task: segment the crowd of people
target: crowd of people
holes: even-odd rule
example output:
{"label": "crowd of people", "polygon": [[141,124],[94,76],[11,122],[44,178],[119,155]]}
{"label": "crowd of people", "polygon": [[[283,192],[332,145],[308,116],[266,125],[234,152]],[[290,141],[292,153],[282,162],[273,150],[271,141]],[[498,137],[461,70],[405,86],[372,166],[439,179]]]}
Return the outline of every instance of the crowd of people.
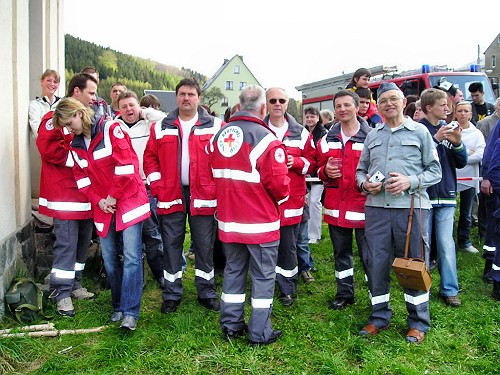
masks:
{"label": "crowd of people", "polygon": [[[426,90],[407,107],[408,99],[396,84],[384,81],[377,90],[376,103],[368,86],[371,75],[368,69],[357,69],[349,86],[334,95],[333,111],[305,108],[303,126],[287,112],[289,98],[282,87],[245,86],[240,92],[239,103],[228,111],[223,122],[203,108],[201,87],[194,79],[184,78],[176,87],[177,108],[168,114],[161,111],[158,99],[150,95],[140,98],[119,81],[111,86],[111,104],[96,95],[100,77],[95,69],[88,66],[70,80],[65,98],[56,98],[60,75],[49,69],[41,77],[42,97],[30,102],[30,123],[42,160],[39,212],[53,218],[55,239],[49,293],[59,315],[71,317],[76,314],[72,299],[89,299],[95,296],[80,284],[93,232],[98,236],[111,291],[112,322],[120,323],[122,329],[135,331],[139,319],[143,282],[142,252],[162,290],[161,313],[175,313],[182,299],[186,262],[183,245],[189,223],[198,304],[211,311],[220,311],[220,328],[227,341],[247,334],[251,345],[264,345],[274,343],[283,333],[272,328],[271,316],[276,284],[280,303],[287,308],[295,303],[299,276],[307,283],[313,282],[315,268],[309,245],[321,239],[322,220],[327,224],[333,252],[336,294],[328,307],[340,311],[355,303],[353,238],[368,285],[372,311],[360,334],[369,337],[389,327],[392,314],[390,303],[390,271],[393,258],[403,256],[407,244],[410,257],[424,257],[428,268],[436,262],[441,278],[439,293],[445,304],[454,307],[461,306],[454,237],[454,216],[460,191],[460,211],[457,234],[458,248],[471,253],[479,253],[469,237],[476,214],[485,260],[484,280],[493,284],[493,297],[500,301],[500,252],[496,252],[500,236],[500,98],[493,107],[484,101],[481,84],[470,84],[472,103],[464,101],[461,91],[447,82]],[[404,288],[404,296],[408,313],[406,342],[421,343],[430,327],[429,292]],[[225,260],[222,294],[218,298],[215,287],[214,246],[221,241]],[[248,272],[251,279],[251,316],[246,322],[244,310]],[[414,217],[408,242],[406,234],[410,213]]]}

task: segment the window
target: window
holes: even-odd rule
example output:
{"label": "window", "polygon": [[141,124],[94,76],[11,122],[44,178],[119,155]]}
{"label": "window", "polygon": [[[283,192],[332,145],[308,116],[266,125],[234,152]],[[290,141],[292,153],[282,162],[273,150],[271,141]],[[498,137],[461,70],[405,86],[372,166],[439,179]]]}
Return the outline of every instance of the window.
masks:
{"label": "window", "polygon": [[496,55],[491,55],[491,68],[495,68],[496,66]]}
{"label": "window", "polygon": [[233,81],[226,81],[226,90],[233,90]]}
{"label": "window", "polygon": [[239,90],[241,90],[248,85],[247,84],[246,82],[240,82],[239,85]]}
{"label": "window", "polygon": [[240,66],[238,65],[234,65],[233,70],[234,74],[240,74]]}
{"label": "window", "polygon": [[228,99],[227,97],[223,97],[221,101],[221,106],[223,106],[227,107],[228,105]]}

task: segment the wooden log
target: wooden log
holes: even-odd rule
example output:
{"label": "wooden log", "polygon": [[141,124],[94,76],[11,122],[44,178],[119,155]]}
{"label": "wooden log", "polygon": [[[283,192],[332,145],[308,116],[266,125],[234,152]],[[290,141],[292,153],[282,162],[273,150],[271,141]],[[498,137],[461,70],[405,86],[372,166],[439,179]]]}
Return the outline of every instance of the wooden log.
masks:
{"label": "wooden log", "polygon": [[64,330],[55,330],[35,331],[16,333],[5,333],[0,335],[0,337],[32,337],[54,337],[59,335],[78,334],[97,333],[103,331],[108,326],[101,326],[93,328],[86,329]]}
{"label": "wooden log", "polygon": [[19,328],[15,328],[0,330],[0,334],[4,334],[9,333],[16,330],[29,331],[37,331],[50,330],[54,329],[54,324],[52,323],[46,323],[48,324],[32,325],[24,326]]}

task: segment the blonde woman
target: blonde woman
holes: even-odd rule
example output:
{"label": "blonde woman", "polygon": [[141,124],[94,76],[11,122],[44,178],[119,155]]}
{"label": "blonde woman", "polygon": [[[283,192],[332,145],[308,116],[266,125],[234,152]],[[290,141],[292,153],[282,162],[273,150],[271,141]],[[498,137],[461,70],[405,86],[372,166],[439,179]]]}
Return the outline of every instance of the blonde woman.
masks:
{"label": "blonde woman", "polygon": [[[63,98],[54,112],[53,120],[54,126],[65,127],[75,136],[70,146],[75,161],[74,174],[78,186],[88,197],[94,209],[94,221],[97,233],[101,238],[102,253],[106,270],[109,278],[114,312],[111,317],[111,321],[116,322],[121,321],[121,328],[135,330],[139,316],[142,288],[143,273],[142,262],[142,221],[150,216],[150,207],[145,188],[140,176],[138,160],[125,129],[116,121],[105,121],[101,118],[93,117],[93,111],[72,98]],[[123,253],[123,263],[118,257]]]}
{"label": "blonde woman", "polygon": [[[485,146],[485,142],[483,134],[471,123],[472,113],[471,102],[463,101],[456,104],[454,110],[454,116],[458,124],[462,130],[462,141],[466,146],[468,154],[468,158],[467,165],[463,168],[457,170],[457,177],[479,177],[479,171]],[[460,195],[459,219],[457,229],[457,234],[458,246],[461,250],[472,253],[478,253],[478,251],[472,244],[470,238],[470,232],[472,225],[472,205],[475,198],[479,191],[479,186],[478,181],[462,181],[458,180],[457,189]]]}
{"label": "blonde woman", "polygon": [[60,98],[55,95],[59,87],[60,81],[60,76],[55,70],[47,69],[42,75],[40,79],[40,83],[42,91],[42,95],[33,100],[30,101],[29,106],[29,124],[34,138],[37,138],[39,125],[40,125],[42,118],[45,114],[56,107]]}

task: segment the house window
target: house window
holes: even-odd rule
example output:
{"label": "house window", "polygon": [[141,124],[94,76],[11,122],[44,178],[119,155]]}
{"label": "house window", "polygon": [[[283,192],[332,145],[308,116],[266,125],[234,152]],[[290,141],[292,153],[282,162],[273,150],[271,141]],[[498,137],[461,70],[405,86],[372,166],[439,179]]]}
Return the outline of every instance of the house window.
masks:
{"label": "house window", "polygon": [[234,74],[240,74],[240,66],[238,65],[234,65],[234,66],[233,70]]}
{"label": "house window", "polygon": [[245,87],[247,86],[247,82],[240,82],[239,85],[239,90],[241,90]]}
{"label": "house window", "polygon": [[223,106],[227,107],[228,105],[228,99],[227,97],[223,97],[221,102],[221,106]]}
{"label": "house window", "polygon": [[491,68],[495,68],[496,66],[496,55],[491,55]]}
{"label": "house window", "polygon": [[226,85],[225,86],[226,90],[233,90],[233,81],[226,81]]}

